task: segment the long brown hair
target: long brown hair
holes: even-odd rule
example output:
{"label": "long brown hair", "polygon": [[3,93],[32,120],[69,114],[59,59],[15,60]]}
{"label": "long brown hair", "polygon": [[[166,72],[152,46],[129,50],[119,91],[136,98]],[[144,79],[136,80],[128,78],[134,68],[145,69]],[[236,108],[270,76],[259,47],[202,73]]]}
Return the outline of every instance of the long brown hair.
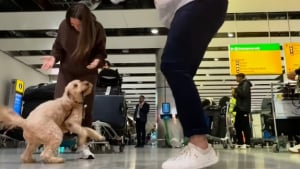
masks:
{"label": "long brown hair", "polygon": [[90,54],[92,50],[95,45],[97,37],[97,31],[98,31],[100,27],[98,22],[97,22],[95,17],[90,10],[85,4],[79,3],[69,7],[66,14],[66,20],[70,27],[71,26],[70,21],[70,17],[75,18],[81,21],[81,26],[79,36],[77,43],[77,46],[73,53],[74,59],[78,63],[82,62],[84,57],[86,57]]}

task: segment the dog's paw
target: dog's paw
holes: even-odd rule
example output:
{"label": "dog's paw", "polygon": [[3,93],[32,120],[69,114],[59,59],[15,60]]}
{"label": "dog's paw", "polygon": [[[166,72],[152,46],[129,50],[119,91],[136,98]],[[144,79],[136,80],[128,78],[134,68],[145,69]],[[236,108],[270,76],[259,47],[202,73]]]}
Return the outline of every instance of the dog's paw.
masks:
{"label": "dog's paw", "polygon": [[46,163],[64,163],[64,159],[59,157],[51,157],[48,159],[43,161]]}
{"label": "dog's paw", "polygon": [[99,135],[97,139],[97,141],[103,141],[107,139],[103,136],[101,135]]}
{"label": "dog's paw", "polygon": [[23,158],[20,160],[24,163],[36,163],[36,160],[31,158],[32,159],[27,159]]}

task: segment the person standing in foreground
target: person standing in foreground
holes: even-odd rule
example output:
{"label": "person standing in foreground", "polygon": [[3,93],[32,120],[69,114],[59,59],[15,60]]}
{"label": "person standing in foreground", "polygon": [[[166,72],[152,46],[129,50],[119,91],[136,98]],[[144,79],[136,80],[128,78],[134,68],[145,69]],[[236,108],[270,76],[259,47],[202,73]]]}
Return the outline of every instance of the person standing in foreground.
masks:
{"label": "person standing in foreground", "polygon": [[237,140],[237,147],[246,148],[251,145],[250,144],[251,130],[250,126],[251,100],[251,89],[252,85],[250,81],[245,78],[245,74],[241,73],[240,73],[236,75],[236,81],[239,83],[237,87],[234,92],[235,93],[236,101],[236,105],[235,109],[236,113],[236,117],[234,126],[236,130]]}
{"label": "person standing in foreground", "polygon": [[210,41],[224,22],[228,4],[228,0],[155,0],[155,5],[158,10],[160,18],[164,25],[169,28],[167,40],[161,60],[161,70],[165,77],[172,91],[175,101],[179,119],[183,128],[184,136],[189,137],[189,143],[179,155],[175,158],[171,158],[162,164],[162,169],[196,169],[210,166],[218,162],[218,157],[208,141],[206,136],[209,132],[198,91],[194,83],[193,79],[200,64]]}
{"label": "person standing in foreground", "polygon": [[149,112],[149,104],[144,101],[145,99],[145,98],[142,94],[139,98],[139,104],[137,104],[135,110],[134,115],[134,119],[136,122],[136,127],[137,139],[137,143],[136,147],[144,147],[146,138],[146,130],[147,116]]}
{"label": "person standing in foreground", "polygon": [[[104,29],[100,23],[96,21],[95,17],[90,10],[85,4],[79,3],[74,5],[73,5],[67,10],[66,17],[61,23],[58,30],[58,34],[52,48],[51,55],[43,57],[43,62],[42,69],[47,70],[51,69],[55,63],[60,62],[56,88],[54,97],[57,98],[62,96],[65,86],[71,81],[75,79],[86,80],[96,86],[98,68],[102,66],[106,57],[105,44],[106,46],[106,37]],[[95,89],[91,94],[87,96],[84,102],[87,106],[85,109],[85,115],[81,125],[91,127],[92,121],[92,109]],[[79,145],[79,149],[81,158],[94,159],[94,154],[91,153],[87,145]]]}

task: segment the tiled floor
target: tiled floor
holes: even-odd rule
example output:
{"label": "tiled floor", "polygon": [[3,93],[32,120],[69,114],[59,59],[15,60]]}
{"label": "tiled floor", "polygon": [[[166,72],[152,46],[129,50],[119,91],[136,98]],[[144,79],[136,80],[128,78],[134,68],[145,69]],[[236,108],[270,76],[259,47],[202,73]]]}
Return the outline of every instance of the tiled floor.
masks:
{"label": "tiled floor", "polygon": [[[20,163],[20,155],[24,149],[8,149],[0,148],[0,169],[161,169],[161,163],[171,155],[179,151],[179,149],[157,148],[149,146],[137,149],[132,146],[127,146],[123,153],[103,154],[97,154],[95,160],[83,160],[77,159],[78,154],[61,154],[67,161],[63,164],[43,164],[39,162],[34,164],[24,164]],[[229,150],[225,150],[216,146],[216,149],[220,157],[220,162],[209,169],[300,169],[300,154],[291,154],[287,152],[274,153],[271,149],[264,148],[264,149],[257,148],[244,150],[239,149]],[[39,161],[39,154],[34,155]]]}

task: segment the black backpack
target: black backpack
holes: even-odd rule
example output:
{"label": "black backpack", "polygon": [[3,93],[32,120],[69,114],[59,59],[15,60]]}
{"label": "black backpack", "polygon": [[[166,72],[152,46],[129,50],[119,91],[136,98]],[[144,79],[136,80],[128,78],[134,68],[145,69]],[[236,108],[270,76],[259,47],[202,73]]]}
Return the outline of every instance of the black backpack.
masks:
{"label": "black backpack", "polygon": [[219,102],[219,106],[221,109],[227,106],[227,104],[226,103],[230,101],[230,98],[227,96],[222,96],[224,97],[220,98]]}
{"label": "black backpack", "polygon": [[108,69],[101,69],[103,70],[99,73],[97,81],[97,87],[101,88],[105,88],[109,86],[114,87],[120,87],[122,82],[122,79],[119,73],[118,74],[118,70]]}

